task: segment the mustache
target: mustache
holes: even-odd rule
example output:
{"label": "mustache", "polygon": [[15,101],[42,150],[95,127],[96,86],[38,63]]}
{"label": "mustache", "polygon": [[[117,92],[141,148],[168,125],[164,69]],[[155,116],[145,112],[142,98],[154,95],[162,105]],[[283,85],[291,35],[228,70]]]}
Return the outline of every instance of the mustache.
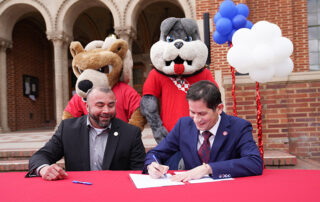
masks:
{"label": "mustache", "polygon": [[111,114],[104,113],[99,115],[99,116],[103,118],[111,118],[114,116]]}

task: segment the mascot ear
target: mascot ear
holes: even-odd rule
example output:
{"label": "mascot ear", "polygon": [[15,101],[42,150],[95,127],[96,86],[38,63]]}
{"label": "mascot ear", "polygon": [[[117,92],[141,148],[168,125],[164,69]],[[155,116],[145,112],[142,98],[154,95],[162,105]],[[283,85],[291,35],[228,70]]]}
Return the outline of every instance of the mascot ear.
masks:
{"label": "mascot ear", "polygon": [[121,39],[119,39],[115,41],[111,46],[109,50],[114,53],[115,53],[121,57],[123,60],[124,58],[125,57],[128,50],[128,43],[125,41]]}
{"label": "mascot ear", "polygon": [[71,42],[70,47],[70,51],[73,57],[80,53],[84,51],[84,50],[80,42],[76,41],[75,42]]}

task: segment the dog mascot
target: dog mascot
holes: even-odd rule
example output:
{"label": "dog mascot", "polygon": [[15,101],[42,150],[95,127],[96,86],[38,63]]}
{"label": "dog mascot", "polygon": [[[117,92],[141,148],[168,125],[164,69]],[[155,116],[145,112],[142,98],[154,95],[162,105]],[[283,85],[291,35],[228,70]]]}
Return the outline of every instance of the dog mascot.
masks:
{"label": "dog mascot", "polygon": [[132,87],[127,84],[129,82],[132,71],[133,64],[131,54],[128,49],[128,45],[126,41],[112,37],[108,37],[103,41],[94,41],[90,43],[83,49],[82,45],[78,42],[72,42],[70,46],[70,51],[73,57],[72,66],[74,74],[77,76],[76,89],[76,93],[69,102],[63,113],[63,119],[74,117],[78,117],[88,113],[83,100],[85,100],[88,90],[95,86],[110,87],[115,94],[117,99],[116,110],[116,116],[124,121],[139,127],[142,131],[146,122],[145,118],[141,115],[140,108],[140,103],[141,97]]}
{"label": "dog mascot", "polygon": [[[195,21],[191,19],[181,18],[175,18],[171,17],[164,20],[161,24],[160,31],[160,40],[151,47],[150,53],[151,61],[155,68],[150,71],[143,87],[143,96],[141,100],[140,108],[142,113],[146,118],[152,130],[156,142],[159,143],[173,128],[179,118],[189,115],[189,110],[188,103],[186,99],[186,93],[190,85],[201,80],[209,80],[213,82],[217,85],[214,80],[210,71],[205,66],[208,54],[208,50],[205,44],[201,41],[198,27]],[[160,102],[160,115],[158,109],[158,102]]]}

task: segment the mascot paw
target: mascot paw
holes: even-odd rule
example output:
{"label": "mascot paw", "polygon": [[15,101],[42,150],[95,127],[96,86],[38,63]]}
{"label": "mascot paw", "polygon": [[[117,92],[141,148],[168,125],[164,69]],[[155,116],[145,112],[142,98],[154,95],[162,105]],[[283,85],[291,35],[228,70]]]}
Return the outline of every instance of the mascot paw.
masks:
{"label": "mascot paw", "polygon": [[161,126],[155,129],[153,129],[153,134],[155,139],[158,144],[166,137],[168,133],[167,129],[163,126]]}

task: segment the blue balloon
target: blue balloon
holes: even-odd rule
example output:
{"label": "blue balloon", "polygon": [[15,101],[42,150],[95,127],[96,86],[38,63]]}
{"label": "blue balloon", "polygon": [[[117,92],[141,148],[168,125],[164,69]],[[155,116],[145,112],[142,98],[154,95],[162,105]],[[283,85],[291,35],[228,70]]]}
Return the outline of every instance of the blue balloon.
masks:
{"label": "blue balloon", "polygon": [[228,33],[232,31],[232,26],[233,28],[232,24],[231,20],[230,20],[227,18],[221,18],[217,21],[216,25],[216,29],[219,33],[223,35],[227,35]]}
{"label": "blue balloon", "polygon": [[240,4],[242,3],[238,4],[236,7],[238,12],[238,14],[245,16],[243,17],[248,17],[249,13],[249,9],[247,5],[245,4]]}
{"label": "blue balloon", "polygon": [[221,44],[225,44],[223,43],[227,42],[227,36],[223,35],[222,36],[219,32],[215,31],[213,34],[213,39],[216,43]]}
{"label": "blue balloon", "polygon": [[237,30],[233,29],[228,35],[227,37],[227,41],[232,42],[232,38],[234,34]]}
{"label": "blue balloon", "polygon": [[219,19],[222,18],[221,14],[218,12],[217,12],[214,17],[214,23],[216,24]]}
{"label": "blue balloon", "polygon": [[225,1],[221,3],[219,8],[219,12],[223,18],[224,17],[231,19],[236,15],[237,15],[238,11],[233,1]]}
{"label": "blue balloon", "polygon": [[251,29],[253,25],[253,23],[251,21],[247,20],[245,27],[246,28]]}
{"label": "blue balloon", "polygon": [[239,29],[245,27],[246,23],[246,21],[247,21],[245,16],[241,15],[236,15],[232,20],[233,26],[235,29]]}

